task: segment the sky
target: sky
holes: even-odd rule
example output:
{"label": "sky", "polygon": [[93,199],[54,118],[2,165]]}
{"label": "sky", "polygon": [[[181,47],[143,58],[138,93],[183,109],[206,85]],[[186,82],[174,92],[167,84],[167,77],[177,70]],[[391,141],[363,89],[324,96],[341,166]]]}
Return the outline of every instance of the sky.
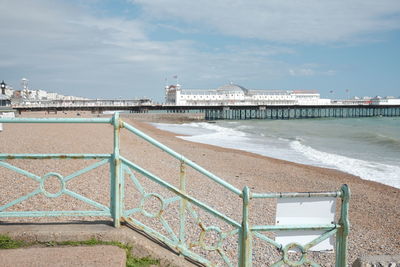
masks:
{"label": "sky", "polygon": [[400,96],[400,0],[392,0],[179,0],[0,0],[0,78],[15,89],[21,89],[21,78],[29,79],[29,88],[91,98],[129,98],[148,97],[159,102],[164,101],[164,85],[178,82],[185,89],[213,89],[231,82],[249,89],[277,89],[288,90],[309,89],[318,90],[325,98],[342,98],[358,96]]}

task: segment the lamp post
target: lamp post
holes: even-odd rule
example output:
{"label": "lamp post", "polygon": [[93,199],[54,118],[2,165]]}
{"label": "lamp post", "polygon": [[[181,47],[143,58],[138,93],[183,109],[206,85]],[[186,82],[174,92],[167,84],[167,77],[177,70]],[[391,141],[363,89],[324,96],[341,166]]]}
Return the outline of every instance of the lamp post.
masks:
{"label": "lamp post", "polygon": [[6,83],[5,84],[4,80],[0,83],[1,88],[1,92],[4,96],[5,95]]}

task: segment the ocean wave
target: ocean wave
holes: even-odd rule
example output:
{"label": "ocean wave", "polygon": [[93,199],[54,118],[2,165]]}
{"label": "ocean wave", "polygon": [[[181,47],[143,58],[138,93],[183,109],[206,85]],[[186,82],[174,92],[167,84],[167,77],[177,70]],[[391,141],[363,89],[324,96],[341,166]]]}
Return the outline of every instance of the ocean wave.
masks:
{"label": "ocean wave", "polygon": [[243,125],[236,127],[236,129],[241,130],[249,130],[254,129],[254,127],[246,125]]}
{"label": "ocean wave", "polygon": [[[367,180],[370,180],[400,188],[400,166],[392,161],[388,161],[384,163],[380,163],[367,159],[357,159],[347,155],[353,155],[353,149],[357,150],[360,146],[345,146],[342,148],[349,152],[346,156],[325,152],[311,147],[315,142],[319,144],[319,147],[324,147],[325,143],[315,138],[296,133],[288,134],[286,132],[280,133],[268,128],[262,127],[255,128],[248,131],[244,129],[225,123],[221,124],[215,123],[198,122],[177,125],[173,124],[153,124],[157,127],[169,131],[185,135],[180,137],[181,138],[189,141],[214,145],[229,148],[238,149],[276,158],[304,164],[337,169],[360,177]],[[363,133],[362,142],[366,145],[373,143],[368,141],[364,138],[382,139],[387,141],[388,136],[373,136]],[[355,138],[354,131],[350,138],[343,137],[344,141],[354,138]],[[393,147],[387,148],[382,151],[391,151]],[[321,138],[329,143],[329,138]],[[397,156],[397,152],[393,154]]]}
{"label": "ocean wave", "polygon": [[215,124],[200,122],[202,123],[193,123],[185,124],[191,127],[195,127],[207,130],[210,130],[215,133],[223,134],[231,136],[240,136],[242,137],[247,135],[245,132],[231,128],[220,126]]}
{"label": "ocean wave", "polygon": [[400,139],[388,136],[383,135],[381,134],[377,134],[377,143],[380,145],[396,146],[396,147],[400,148]]}
{"label": "ocean wave", "polygon": [[380,133],[368,132],[364,133],[358,133],[353,135],[352,137],[357,140],[362,141],[381,146],[391,147],[396,148],[400,148],[400,138],[397,138]]}
{"label": "ocean wave", "polygon": [[292,141],[289,146],[296,151],[302,153],[306,157],[311,160],[319,163],[323,166],[334,168],[360,177],[364,179],[374,181],[399,188],[400,188],[400,167],[357,159],[335,154],[325,152],[317,150],[309,146],[303,144],[299,141]]}

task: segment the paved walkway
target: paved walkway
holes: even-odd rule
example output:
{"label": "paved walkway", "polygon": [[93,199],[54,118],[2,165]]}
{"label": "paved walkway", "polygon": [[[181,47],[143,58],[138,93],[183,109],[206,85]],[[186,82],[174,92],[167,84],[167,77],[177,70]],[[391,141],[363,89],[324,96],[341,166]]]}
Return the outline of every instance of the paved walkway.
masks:
{"label": "paved walkway", "polygon": [[[82,241],[93,239],[104,241],[116,241],[133,246],[132,255],[139,258],[146,257],[160,260],[160,266],[190,267],[195,265],[162,246],[151,241],[139,232],[124,226],[118,229],[114,228],[107,222],[97,222],[37,224],[5,224],[0,221],[0,234],[9,236],[13,239],[31,242],[43,242]],[[72,247],[55,247],[51,248],[47,247],[37,247],[8,250],[0,250],[0,266],[105,266],[109,267],[120,266],[125,266],[126,262],[126,254],[124,250],[113,246],[99,246],[90,247],[86,246]]]}

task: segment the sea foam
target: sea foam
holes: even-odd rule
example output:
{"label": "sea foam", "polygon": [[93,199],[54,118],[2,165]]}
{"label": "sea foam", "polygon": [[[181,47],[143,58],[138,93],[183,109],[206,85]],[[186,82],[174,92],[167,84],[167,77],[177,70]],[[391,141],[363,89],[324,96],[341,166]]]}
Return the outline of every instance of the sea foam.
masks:
{"label": "sea foam", "polygon": [[318,162],[323,166],[340,170],[344,172],[349,173],[367,180],[369,180],[400,188],[400,184],[398,174],[400,174],[400,167],[384,164],[367,161],[330,153],[319,151],[309,146],[304,145],[297,141],[293,141],[289,144],[294,150],[302,153],[309,159],[313,161]]}
{"label": "sea foam", "polygon": [[[270,124],[266,125],[259,123],[250,125],[239,122],[210,123],[200,122],[202,123],[176,124],[169,124],[155,123],[155,127],[165,130],[184,135],[178,137],[189,141],[242,150],[280,159],[286,160],[298,163],[330,168],[335,169],[361,177],[363,179],[369,180],[400,188],[400,166],[396,166],[387,161],[383,162],[374,161],[367,159],[356,158],[360,154],[353,151],[346,151],[347,154],[338,153],[342,150],[333,151],[327,147],[321,147],[321,144],[329,144],[328,139],[322,142],[318,142],[318,146],[314,143],[315,137],[310,138],[309,133],[298,135],[299,128],[293,130],[291,125],[287,126],[294,133],[281,125],[285,122],[279,122],[278,127],[274,127]],[[372,137],[364,135],[364,140]],[[379,139],[389,139],[380,135]],[[355,136],[353,136],[346,139],[349,140]],[[287,135],[282,137],[283,132]],[[322,138],[326,138],[324,133]],[[358,136],[358,140],[363,139]],[[305,126],[304,129],[309,130]]]}

